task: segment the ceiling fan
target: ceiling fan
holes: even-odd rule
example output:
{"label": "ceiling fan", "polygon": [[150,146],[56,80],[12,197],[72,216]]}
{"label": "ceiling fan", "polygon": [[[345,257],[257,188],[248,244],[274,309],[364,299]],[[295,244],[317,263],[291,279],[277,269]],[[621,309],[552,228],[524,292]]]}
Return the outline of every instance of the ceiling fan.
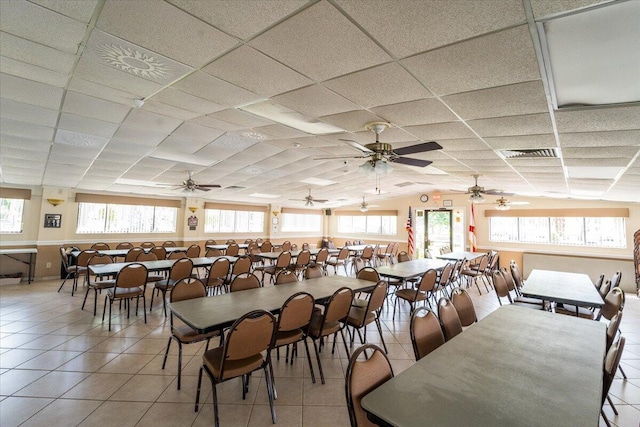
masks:
{"label": "ceiling fan", "polygon": [[316,199],[311,195],[311,191],[309,188],[309,194],[303,199],[290,199],[288,200],[299,201],[303,201],[305,202],[305,206],[309,207],[313,207],[314,206],[314,202],[321,203],[325,203],[329,201],[325,199]]}
{"label": "ceiling fan", "polygon": [[365,198],[363,195],[362,202],[360,205],[359,210],[362,212],[366,212],[368,211],[370,207],[378,207],[378,205],[370,205],[370,204],[366,202]]}
{"label": "ceiling fan", "polygon": [[405,155],[443,149],[437,142],[426,142],[406,147],[394,149],[391,144],[379,142],[379,135],[387,128],[391,126],[389,122],[373,122],[365,125],[365,128],[375,133],[376,137],[375,143],[363,145],[351,140],[340,139],[363,153],[358,156],[345,156],[316,158],[316,160],[329,159],[352,158],[363,158],[368,159],[360,168],[367,172],[382,175],[388,173],[393,169],[388,163],[392,162],[419,167],[425,167],[431,164],[432,161],[407,157]]}
{"label": "ceiling fan", "polygon": [[470,194],[469,201],[473,203],[480,203],[484,201],[484,195],[488,195],[511,196],[515,193],[510,193],[504,192],[500,190],[494,189],[490,189],[486,190],[482,187],[478,186],[478,179],[481,175],[475,174],[471,176],[473,176],[475,180],[474,186],[468,188],[467,194]]}
{"label": "ceiling fan", "polygon": [[508,200],[503,197],[498,198],[495,203],[497,211],[498,210],[507,210],[513,205],[526,205],[530,203],[528,202],[512,202]]}
{"label": "ceiling fan", "polygon": [[215,184],[201,185],[196,182],[193,178],[193,171],[187,171],[188,177],[181,185],[175,186],[171,189],[177,189],[182,188],[184,192],[195,192],[196,190],[205,191],[210,191],[211,188],[219,188],[222,186]]}

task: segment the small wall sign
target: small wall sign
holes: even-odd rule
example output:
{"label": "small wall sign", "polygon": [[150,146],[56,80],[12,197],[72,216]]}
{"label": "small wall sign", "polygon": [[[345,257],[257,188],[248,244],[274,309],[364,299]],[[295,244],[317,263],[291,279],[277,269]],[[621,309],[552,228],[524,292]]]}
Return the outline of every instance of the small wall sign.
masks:
{"label": "small wall sign", "polygon": [[446,207],[452,207],[452,200],[443,200],[443,206]]}
{"label": "small wall sign", "polygon": [[44,228],[60,228],[61,226],[61,214],[45,214],[44,221]]}
{"label": "small wall sign", "polygon": [[188,218],[188,226],[190,230],[196,230],[198,223],[198,218],[194,215],[193,215]]}

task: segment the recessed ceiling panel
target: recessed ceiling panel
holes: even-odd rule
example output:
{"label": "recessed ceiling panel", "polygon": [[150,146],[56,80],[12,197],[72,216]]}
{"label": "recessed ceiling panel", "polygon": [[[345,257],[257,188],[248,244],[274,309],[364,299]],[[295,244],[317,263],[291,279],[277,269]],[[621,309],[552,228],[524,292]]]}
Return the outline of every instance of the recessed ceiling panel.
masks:
{"label": "recessed ceiling panel", "polygon": [[595,108],[569,111],[560,111],[556,112],[557,127],[559,132],[580,132],[640,129],[640,106],[619,106],[621,107],[601,108]]}
{"label": "recessed ceiling panel", "polygon": [[52,127],[56,126],[58,114],[57,110],[43,108],[33,105],[0,98],[0,117]]}
{"label": "recessed ceiling panel", "polygon": [[8,33],[2,32],[0,35],[0,50],[3,56],[19,61],[62,73],[70,73],[75,63],[76,57],[74,54],[55,49],[35,42],[18,37]]}
{"label": "recessed ceiling panel", "polygon": [[60,120],[58,126],[60,129],[107,138],[111,138],[120,125],[112,123],[68,113],[61,113]]}
{"label": "recessed ceiling panel", "polygon": [[2,56],[0,58],[0,68],[4,74],[5,73],[29,79],[38,82],[61,88],[66,86],[68,79],[68,74],[50,70]]}
{"label": "recessed ceiling panel", "polygon": [[399,126],[411,126],[436,123],[455,121],[457,118],[450,110],[437,99],[431,98],[416,101],[372,108],[373,112],[393,124]]}
{"label": "recessed ceiling panel", "polygon": [[55,87],[2,73],[0,76],[0,86],[2,89],[2,98],[10,99],[16,101],[39,106],[46,108],[58,110],[62,99],[63,91],[61,88]]}
{"label": "recessed ceiling panel", "polygon": [[192,95],[229,107],[238,107],[258,100],[262,98],[261,96],[202,72],[196,72],[183,79],[173,86]]}
{"label": "recessed ceiling panel", "polygon": [[540,114],[533,114],[472,120],[466,122],[472,128],[482,137],[498,136],[523,135],[549,134],[553,132],[549,113],[542,113]]}
{"label": "recessed ceiling panel", "polygon": [[68,91],[66,94],[62,110],[66,112],[82,116],[89,117],[113,123],[121,123],[129,112],[130,107],[81,94],[76,92]]}

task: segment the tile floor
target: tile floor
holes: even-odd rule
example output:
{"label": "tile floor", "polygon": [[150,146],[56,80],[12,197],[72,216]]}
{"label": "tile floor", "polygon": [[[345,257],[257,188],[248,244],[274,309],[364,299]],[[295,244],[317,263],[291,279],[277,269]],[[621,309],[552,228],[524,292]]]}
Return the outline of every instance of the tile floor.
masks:
{"label": "tile floor", "polygon": [[[176,391],[177,349],[173,343],[166,370],[160,369],[169,331],[169,324],[157,303],[144,325],[142,315],[128,319],[114,307],[112,332],[101,321],[102,298],[98,304],[98,316],[94,317],[89,309],[81,312],[83,290],[71,298],[69,281],[60,293],[56,292],[59,280],[0,287],[0,425],[4,427],[20,426],[197,426],[212,425],[211,387],[205,376],[201,400],[207,402],[197,414],[193,409],[197,378],[204,344],[187,345],[184,349],[182,391]],[[279,426],[349,426],[344,395],[344,374],[348,361],[341,346],[333,357],[328,350],[322,353],[326,384],[312,383],[305,360],[296,360],[293,366],[286,364],[283,359],[274,363],[278,391],[277,414]],[[613,424],[623,427],[639,426],[640,417],[640,300],[629,294],[621,328],[628,341],[621,361],[629,380],[616,379],[610,392],[620,415],[616,418],[608,405],[605,410]],[[222,426],[271,426],[265,383],[260,375],[253,375],[248,397],[243,402],[239,380],[228,381],[219,387],[220,418]],[[400,372],[414,363],[408,329],[408,310],[406,304],[393,322],[390,310],[384,313],[384,334],[395,373]],[[478,314],[481,319],[499,306],[494,293],[480,295],[472,288],[471,293]],[[378,342],[377,331],[371,329],[370,342]]]}

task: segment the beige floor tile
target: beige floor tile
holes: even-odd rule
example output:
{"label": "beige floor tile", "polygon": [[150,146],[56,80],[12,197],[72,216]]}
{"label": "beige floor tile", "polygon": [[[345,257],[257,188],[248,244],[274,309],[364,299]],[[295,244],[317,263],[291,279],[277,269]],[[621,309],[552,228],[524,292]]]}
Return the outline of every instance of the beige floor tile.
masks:
{"label": "beige floor tile", "polygon": [[143,338],[133,345],[124,351],[124,353],[149,354],[156,355],[160,353],[164,354],[167,344],[167,340],[163,339],[153,339]]}
{"label": "beige floor tile", "polygon": [[55,350],[80,351],[86,351],[99,344],[107,339],[107,337],[99,337],[80,335],[81,336],[76,336],[69,340],[55,347]]}
{"label": "beige floor tile", "polygon": [[619,415],[616,416],[610,406],[605,405],[603,409],[606,415],[610,422],[614,423],[617,427],[635,427],[640,425],[640,410],[630,405],[615,405]]}
{"label": "beige floor tile", "polygon": [[29,342],[42,337],[43,335],[36,334],[20,333],[7,333],[5,337],[0,338],[0,348],[16,348]]}
{"label": "beige floor tile", "polygon": [[[164,356],[163,354],[152,357],[154,358],[137,373],[148,375],[156,375],[177,376],[177,371],[178,357],[169,355],[164,369],[162,367]],[[191,360],[191,356],[183,357],[183,367]],[[194,374],[197,375],[197,369]]]}
{"label": "beige floor tile", "polygon": [[16,396],[47,397],[56,398],[65,393],[87,377],[89,373],[73,372],[63,372],[53,371],[33,382],[15,393]]}
{"label": "beige floor tile", "polygon": [[195,412],[193,403],[169,403],[171,402],[161,403],[158,402],[153,404],[136,426],[137,427],[179,426],[190,426],[199,414]]}
{"label": "beige floor tile", "polygon": [[139,338],[131,338],[109,337],[109,338],[101,342],[87,351],[94,352],[110,352],[121,353],[139,341]]}
{"label": "beige floor tile", "polygon": [[88,416],[79,426],[87,427],[91,426],[102,427],[122,427],[135,426],[138,421],[143,417],[152,404],[147,402],[115,402],[107,401]]}
{"label": "beige floor tile", "polygon": [[[303,378],[286,378],[276,378],[276,384],[277,398],[275,402],[277,406],[285,405],[286,406],[302,406],[303,386]],[[269,403],[265,379],[261,377],[258,389],[255,402],[256,405],[268,405]]]}
{"label": "beige floor tile", "polygon": [[307,427],[346,426],[350,426],[348,411],[346,405],[344,406],[303,406],[303,425]]}
{"label": "beige floor tile", "polygon": [[310,378],[305,378],[303,385],[303,405],[320,406],[337,406],[346,405],[344,388],[345,386],[344,379],[325,378],[325,384],[321,384],[319,377],[314,385]]}
{"label": "beige floor tile", "polygon": [[112,395],[108,400],[128,401],[155,402],[158,398],[172,382],[172,377],[157,375],[137,375],[132,378]]}
{"label": "beige floor tile", "polygon": [[22,369],[44,369],[53,370],[79,355],[81,352],[51,350],[39,355],[18,366]]}
{"label": "beige floor tile", "polygon": [[49,371],[43,370],[29,370],[13,369],[5,372],[0,375],[0,395],[8,396],[27,386],[41,377],[49,373]]}
{"label": "beige floor tile", "polygon": [[36,349],[49,350],[54,348],[66,342],[73,338],[73,336],[61,335],[45,335],[30,341],[18,347],[20,348],[27,349]]}
{"label": "beige floor tile", "polygon": [[628,404],[640,404],[640,387],[635,385],[630,382],[619,379],[614,379],[610,389],[609,394],[617,397]]}
{"label": "beige floor tile", "polygon": [[106,400],[123,385],[132,378],[132,375],[122,374],[110,374],[94,373],[88,377],[62,396],[62,398],[81,399],[85,399]]}
{"label": "beige floor tile", "polygon": [[[169,385],[158,399],[158,402],[190,403],[194,404],[196,395],[197,385],[197,376],[183,376],[182,379],[181,390],[177,390],[177,386],[176,379],[173,379],[170,385]],[[208,378],[203,375],[201,393],[200,398],[200,402],[205,402],[209,396],[211,391],[211,384]]]}
{"label": "beige floor tile", "polygon": [[102,401],[86,400],[59,399],[54,401],[24,423],[20,427],[71,427],[79,424],[102,404]]}
{"label": "beige floor tile", "polygon": [[7,323],[0,325],[0,332],[5,332],[14,333],[24,331],[24,330],[36,325],[41,322],[16,321],[11,321]]}
{"label": "beige floor tile", "polygon": [[81,354],[73,359],[57,368],[58,371],[67,371],[88,372],[92,373],[97,371],[120,354],[116,353],[91,353],[87,352]]}
{"label": "beige floor tile", "polygon": [[0,402],[0,424],[4,427],[12,427],[17,426],[25,421],[53,401],[53,399],[23,397],[8,397]]}
{"label": "beige floor tile", "polygon": [[[219,404],[218,409],[218,413],[220,424],[221,426],[230,427],[246,427],[249,421],[251,414],[251,408],[245,405],[223,404]],[[214,424],[213,404],[210,402],[200,408],[198,415],[192,427],[208,427]]]}
{"label": "beige floor tile", "polygon": [[[276,422],[278,427],[296,427],[302,425],[302,406],[289,406],[277,405],[276,410]],[[248,425],[250,427],[264,427],[273,426],[271,416],[270,406],[268,404],[264,405],[255,404],[253,407]]]}
{"label": "beige floor tile", "polygon": [[9,350],[0,354],[0,368],[14,368],[19,365],[24,363],[29,360],[40,355],[45,352],[42,350],[14,349]]}
{"label": "beige floor tile", "polygon": [[147,364],[153,359],[154,355],[142,354],[120,354],[113,359],[101,368],[100,368],[98,372],[107,373],[117,373],[136,374]]}

